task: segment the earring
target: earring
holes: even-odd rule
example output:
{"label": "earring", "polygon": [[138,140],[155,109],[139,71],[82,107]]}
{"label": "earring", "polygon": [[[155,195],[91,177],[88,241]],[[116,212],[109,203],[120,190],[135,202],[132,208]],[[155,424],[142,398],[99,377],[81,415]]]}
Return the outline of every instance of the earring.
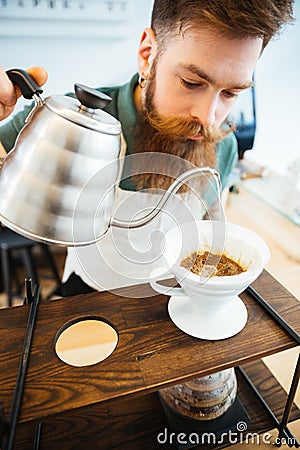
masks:
{"label": "earring", "polygon": [[145,88],[147,81],[147,79],[143,77],[141,77],[143,76],[139,74],[138,83],[141,88]]}

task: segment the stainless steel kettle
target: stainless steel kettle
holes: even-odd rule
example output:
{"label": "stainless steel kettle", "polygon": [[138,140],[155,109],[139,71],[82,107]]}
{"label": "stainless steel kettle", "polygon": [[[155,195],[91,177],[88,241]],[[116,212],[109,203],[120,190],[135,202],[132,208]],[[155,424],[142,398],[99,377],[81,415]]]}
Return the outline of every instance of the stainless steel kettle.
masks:
{"label": "stainless steel kettle", "polygon": [[[112,219],[115,189],[120,168],[119,157],[121,138],[121,124],[114,117],[102,110],[111,99],[103,93],[79,84],[75,84],[75,94],[77,98],[62,95],[50,96],[45,99],[41,97],[42,90],[26,72],[19,69],[14,69],[7,72],[13,83],[19,86],[25,99],[35,98],[35,105],[27,117],[25,125],[18,136],[14,148],[4,159],[0,174],[0,221],[18,233],[37,241],[59,245],[72,246],[88,245],[97,242],[105,233],[110,225],[125,228],[135,228],[147,224],[158,215],[171,195],[177,191],[182,184],[203,172],[208,172],[216,178],[219,191],[220,181],[218,172],[210,168],[195,168],[181,175],[164,194],[156,208],[143,218],[129,222]],[[96,214],[90,203],[97,198],[97,209]]]}

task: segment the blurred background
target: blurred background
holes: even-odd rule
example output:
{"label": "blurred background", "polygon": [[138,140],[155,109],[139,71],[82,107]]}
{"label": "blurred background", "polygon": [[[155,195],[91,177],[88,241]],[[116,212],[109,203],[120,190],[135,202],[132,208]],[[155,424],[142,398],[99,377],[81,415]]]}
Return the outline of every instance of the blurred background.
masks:
{"label": "blurred background", "polygon": [[[143,28],[150,25],[150,14],[153,0],[0,0],[0,33],[1,57],[0,64],[6,69],[17,67],[25,68],[35,65],[43,65],[49,73],[49,79],[44,89],[45,96],[72,91],[74,81],[95,87],[124,83],[137,70],[136,51]],[[266,48],[257,66],[255,77],[256,130],[253,149],[244,155],[275,171],[284,172],[289,164],[300,157],[300,146],[298,138],[300,93],[299,83],[300,75],[300,24],[298,18],[300,14],[300,0],[295,1],[296,22],[286,27],[279,39],[277,38]],[[253,117],[251,91],[241,99],[242,116],[238,111],[238,118],[253,130]]]}

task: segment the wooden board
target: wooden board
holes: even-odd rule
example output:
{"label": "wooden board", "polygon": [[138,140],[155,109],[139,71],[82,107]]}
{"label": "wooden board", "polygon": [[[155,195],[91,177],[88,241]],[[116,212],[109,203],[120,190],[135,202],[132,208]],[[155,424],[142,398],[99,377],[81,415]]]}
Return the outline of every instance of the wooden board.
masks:
{"label": "wooden board", "polygon": [[[169,318],[167,311],[168,298],[162,295],[155,295],[149,285],[141,285],[122,290],[119,296],[107,292],[71,297],[51,302],[41,302],[38,312],[20,416],[21,423],[104,402],[140,396],[156,391],[160,388],[199,376],[204,376],[227,368],[246,363],[295,346],[293,339],[289,337],[247,293],[241,294],[249,313],[247,326],[237,335],[229,339],[214,341],[199,340],[186,335],[176,328]],[[65,364],[57,358],[54,348],[55,340],[58,331],[67,322],[84,316],[102,317],[113,324],[119,334],[119,342],[116,349],[109,358],[98,364],[87,367],[73,367]],[[1,350],[0,371],[0,385],[1,399],[7,412],[11,403],[16,379],[28,312],[28,306],[0,310],[0,346]],[[265,271],[254,284],[255,289],[271,303],[295,329],[299,330],[299,302]]]}
{"label": "wooden board", "polygon": [[[168,425],[160,402],[157,393],[153,393],[139,397],[110,403],[94,405],[58,415],[48,417],[43,420],[42,429],[41,450],[52,450],[57,447],[61,450],[80,450],[84,449],[103,450],[115,449],[130,450],[173,449],[177,446],[158,444],[157,437],[159,433],[165,433],[165,429]],[[261,393],[276,416],[281,419],[286,398],[286,394],[263,363],[259,360],[245,365],[243,368]],[[238,376],[238,395],[251,420],[246,432],[253,433],[262,433],[274,428],[274,424],[252,394],[247,385]],[[15,450],[31,450],[34,436],[36,421],[18,426]],[[223,448],[228,445],[224,441],[223,445],[203,446],[196,448],[207,449]],[[291,416],[291,421],[300,417],[300,410],[294,407]]]}

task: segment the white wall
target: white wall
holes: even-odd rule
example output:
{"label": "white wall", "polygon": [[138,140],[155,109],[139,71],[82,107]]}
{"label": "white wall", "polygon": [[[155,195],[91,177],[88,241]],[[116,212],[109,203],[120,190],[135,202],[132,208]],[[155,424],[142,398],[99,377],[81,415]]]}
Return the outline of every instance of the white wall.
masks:
{"label": "white wall", "polygon": [[246,157],[258,161],[279,172],[284,172],[288,164],[295,158],[300,158],[300,0],[295,1],[296,22],[285,29],[279,38],[269,44],[266,48],[257,66],[256,75],[257,130],[253,151],[246,152]]}
{"label": "white wall", "polygon": [[[153,0],[128,0],[128,6],[130,10],[130,18],[126,25],[110,23],[99,23],[98,27],[103,29],[103,35],[107,29],[108,37],[91,36],[91,29],[95,24],[85,22],[74,23],[74,33],[67,33],[66,37],[61,36],[65,26],[70,27],[70,23],[53,23],[53,27],[57,27],[58,37],[48,36],[44,29],[48,28],[48,23],[40,21],[40,36],[31,38],[30,33],[31,21],[27,20],[26,27],[28,36],[15,36],[12,30],[10,36],[4,36],[1,30],[1,7],[0,11],[0,46],[1,50],[0,63],[5,69],[16,67],[27,68],[37,64],[45,67],[49,75],[47,83],[44,87],[44,96],[72,91],[74,82],[77,82],[91,86],[98,87],[102,85],[116,84],[126,82],[137,71],[136,52],[143,28],[150,25],[150,14]],[[120,26],[127,29],[124,36],[119,37],[119,30]],[[12,21],[12,27],[18,27],[14,23]],[[16,29],[15,35],[21,32]],[[76,29],[78,29],[78,37],[76,37]],[[35,29],[37,24],[32,22]],[[86,30],[86,38],[84,31],[84,26]]]}
{"label": "white wall", "polygon": [[[132,73],[136,72],[136,51],[142,29],[149,25],[151,7],[154,0],[129,0],[130,14],[127,36],[123,39],[117,37],[117,29],[110,29],[110,38],[84,37],[82,25],[80,27],[80,36],[54,37],[43,37],[43,27],[41,27],[41,37],[7,37],[0,34],[1,63],[6,69],[18,66],[25,68],[34,65],[42,65],[48,70],[49,79],[45,87],[45,95],[64,93],[73,89],[73,83],[77,82],[92,86],[98,86],[126,82]],[[288,163],[293,159],[300,156],[299,132],[300,128],[300,0],[296,0],[296,24],[287,27],[280,38],[267,47],[258,64],[256,74],[257,124],[257,133],[253,151],[246,152],[246,156],[279,171],[284,171]]]}

